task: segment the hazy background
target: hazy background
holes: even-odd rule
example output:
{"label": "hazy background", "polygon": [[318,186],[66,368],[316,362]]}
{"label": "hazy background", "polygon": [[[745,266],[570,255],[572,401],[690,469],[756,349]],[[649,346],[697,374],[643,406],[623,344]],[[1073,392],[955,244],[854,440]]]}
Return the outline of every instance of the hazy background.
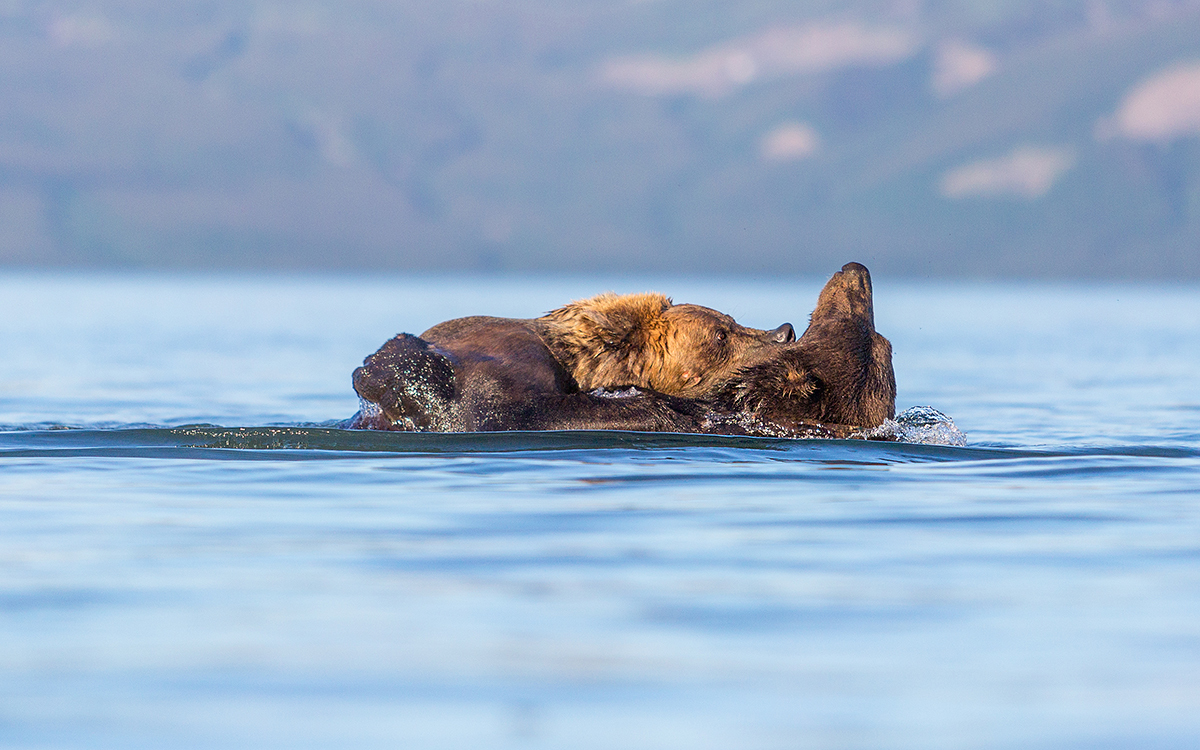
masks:
{"label": "hazy background", "polygon": [[69,3],[0,0],[0,267],[544,271],[826,273],[853,258],[892,275],[1001,276],[1200,279],[1200,0],[1062,0],[715,2],[704,0],[347,0],[271,2],[127,0]]}

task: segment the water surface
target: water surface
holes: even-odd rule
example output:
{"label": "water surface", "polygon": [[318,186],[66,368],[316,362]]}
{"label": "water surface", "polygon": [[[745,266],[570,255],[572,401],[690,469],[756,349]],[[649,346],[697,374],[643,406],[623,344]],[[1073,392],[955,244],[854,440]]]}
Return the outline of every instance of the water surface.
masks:
{"label": "water surface", "polygon": [[389,336],[467,313],[532,316],[578,296],[652,288],[727,311],[754,327],[802,326],[823,280],[765,282],[681,279],[277,279],[12,275],[0,279],[0,745],[13,747],[1044,748],[1192,747],[1200,740],[1200,288],[1184,287],[900,283],[876,277],[877,327],[894,342],[900,408],[927,403],[951,415],[968,437],[967,447],[608,433],[417,435],[344,432],[335,425],[357,408],[348,373]]}

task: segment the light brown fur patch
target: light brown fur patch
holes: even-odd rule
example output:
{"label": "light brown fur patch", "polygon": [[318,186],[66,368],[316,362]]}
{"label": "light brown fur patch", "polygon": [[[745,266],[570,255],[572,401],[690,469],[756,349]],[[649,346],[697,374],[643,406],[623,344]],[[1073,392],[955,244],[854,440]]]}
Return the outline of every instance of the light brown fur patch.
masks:
{"label": "light brown fur patch", "polygon": [[628,385],[639,386],[674,395],[692,397],[705,396],[730,376],[751,356],[772,345],[771,333],[742,326],[728,315],[697,305],[674,305],[668,297],[657,293],[619,295],[608,293],[569,304],[538,319],[542,339],[575,379],[581,390]]}

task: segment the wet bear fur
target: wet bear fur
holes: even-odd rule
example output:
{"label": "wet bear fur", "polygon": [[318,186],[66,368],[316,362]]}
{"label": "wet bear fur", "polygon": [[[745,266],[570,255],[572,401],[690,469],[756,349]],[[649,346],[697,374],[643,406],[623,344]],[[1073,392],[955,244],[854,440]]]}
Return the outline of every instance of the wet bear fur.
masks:
{"label": "wet bear fur", "polygon": [[[349,426],[360,428],[443,431],[544,430],[582,429],[658,431],[805,437],[844,437],[894,416],[895,387],[889,342],[875,331],[870,275],[865,267],[853,262],[834,275],[822,290],[806,331],[799,340],[742,349],[738,363],[713,375],[703,372],[698,383],[707,384],[709,392],[696,398],[655,391],[648,376],[635,383],[618,379],[635,371],[635,364],[614,367],[615,379],[600,388],[586,373],[600,371],[578,363],[579,357],[566,356],[553,376],[538,358],[536,326],[560,311],[534,321],[469,318],[438,325],[420,337],[403,334],[389,341],[354,372],[354,385],[364,404]],[[491,350],[521,356],[491,359],[469,346],[453,355],[427,337],[452,345],[461,344],[457,328],[466,320],[463,330],[490,335]],[[678,366],[674,383],[687,382],[682,373],[695,377],[686,364]],[[589,390],[581,390],[572,373],[581,372]],[[782,328],[760,334],[782,338]]]}
{"label": "wet bear fur", "polygon": [[532,418],[512,415],[528,404],[542,404],[548,410],[559,396],[579,394],[607,387],[637,387],[668,395],[695,397],[710,395],[747,361],[756,360],[762,352],[796,340],[794,330],[788,322],[768,332],[739,325],[731,316],[697,305],[675,303],[658,293],[619,295],[608,293],[569,304],[534,320],[478,316],[455,319],[434,326],[417,337],[404,333],[389,341],[354,373],[355,388],[366,403],[353,426],[386,429],[461,431],[517,429],[511,424],[528,424]]}
{"label": "wet bear fur", "polygon": [[796,339],[792,326],[786,323],[771,331],[746,328],[724,313],[696,305],[675,303],[658,293],[618,295],[610,293],[571,303],[534,320],[476,316],[452,320],[434,326],[419,336],[454,362],[461,372],[478,370],[504,383],[514,397],[536,393],[570,393],[614,386],[637,386],[676,396],[697,397],[709,395],[747,361],[767,349]]}
{"label": "wet bear fur", "polygon": [[808,422],[873,427],[894,416],[896,390],[890,342],[874,329],[873,292],[869,271],[859,263],[848,263],[823,286],[807,328],[798,341],[745,366],[717,392],[717,400],[723,410],[777,424]]}

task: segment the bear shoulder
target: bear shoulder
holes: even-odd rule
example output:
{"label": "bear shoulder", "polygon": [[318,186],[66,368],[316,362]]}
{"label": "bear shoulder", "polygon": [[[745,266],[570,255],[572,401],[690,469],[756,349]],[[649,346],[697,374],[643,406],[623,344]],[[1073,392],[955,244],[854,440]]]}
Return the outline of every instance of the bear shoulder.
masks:
{"label": "bear shoulder", "polygon": [[653,368],[658,354],[665,351],[668,329],[664,314],[673,304],[671,299],[660,293],[650,292],[618,295],[610,292],[570,303],[536,319],[540,334],[548,347],[573,375],[582,390],[605,386],[648,385],[646,371]]}

